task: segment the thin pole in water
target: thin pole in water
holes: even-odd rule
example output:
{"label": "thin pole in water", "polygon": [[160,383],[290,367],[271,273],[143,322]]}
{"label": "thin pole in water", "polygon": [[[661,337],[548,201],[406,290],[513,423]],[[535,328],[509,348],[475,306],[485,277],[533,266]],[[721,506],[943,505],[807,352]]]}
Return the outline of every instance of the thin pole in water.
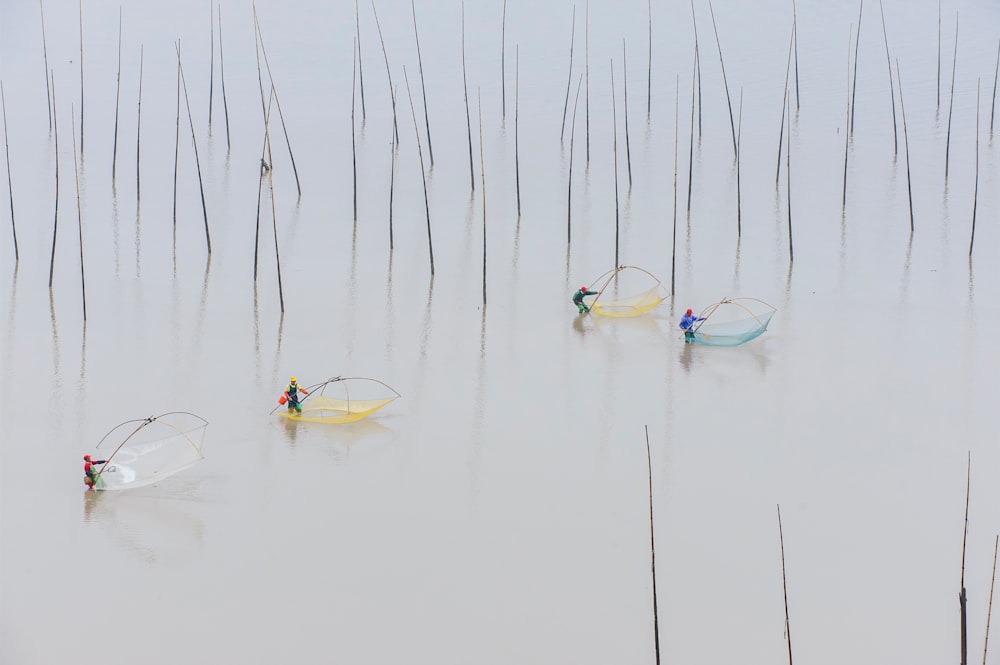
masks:
{"label": "thin pole in water", "polygon": [[[85,274],[84,267],[83,237],[82,230],[82,211],[80,194],[79,181],[75,135],[75,127],[70,129],[73,137],[74,170],[75,174],[78,221],[79,255],[80,259],[81,281],[82,307],[83,319],[85,323],[87,316],[86,307]],[[75,123],[73,110],[71,105],[71,125]]]}
{"label": "thin pole in water", "polygon": [[15,262],[19,262],[19,252],[16,231],[13,196],[11,172],[9,153],[9,135],[7,127],[5,100],[2,81],[0,81],[0,105],[2,105],[5,142],[6,162],[7,166],[8,182],[13,240],[15,255]]}
{"label": "thin pole in water", "polygon": [[[275,252],[280,311],[283,316],[284,313],[283,284],[282,280],[276,218],[276,206],[274,198],[273,175],[273,169],[268,169],[268,174],[269,188],[272,211],[272,227]],[[265,145],[267,149],[268,161],[273,164],[273,158],[271,154],[271,144],[269,138],[269,125],[270,111],[268,111],[265,121]],[[271,93],[276,98],[272,79]]]}
{"label": "thin pole in water", "polygon": [[850,117],[850,129],[849,133],[853,135],[855,112],[856,86],[857,80],[858,58],[860,39],[860,31],[863,6],[863,0],[859,4],[859,16],[858,27],[855,39],[854,70],[853,82],[851,94]]}
{"label": "thin pole in water", "polygon": [[434,273],[434,263],[429,206],[429,200],[426,181],[426,174],[418,128],[407,75],[405,65],[403,68],[407,89],[408,97],[410,103],[420,162],[425,204],[426,222],[431,277],[433,277]]}
{"label": "thin pole in water", "polygon": [[945,179],[946,185],[949,171],[950,151],[950,142],[951,124],[953,108],[955,80],[955,76],[957,61],[958,35],[958,15],[956,12],[956,20],[955,43],[953,61],[953,67],[951,88],[949,108],[948,125],[947,129],[946,150]]}
{"label": "thin pole in water", "polygon": [[880,10],[882,21],[883,34],[886,53],[890,87],[892,110],[894,137],[894,156],[898,154],[897,125],[896,120],[894,94],[894,89],[892,79],[892,71],[885,23],[884,14],[884,10],[882,0],[880,0]]}
{"label": "thin pole in water", "polygon": [[505,102],[506,98],[505,91],[505,36],[506,10],[506,0],[503,3],[502,18],[501,41],[501,80],[502,102],[502,120],[505,120]]}
{"label": "thin pole in water", "polygon": [[118,132],[120,89],[121,67],[122,24],[122,10],[120,6],[119,19],[118,52],[118,70],[116,79],[117,83],[116,90],[115,117],[112,169],[112,180],[115,181],[116,171],[116,159]]}
{"label": "thin pole in water", "polygon": [[381,31],[380,24],[375,6],[374,0],[372,0],[372,6],[383,54],[386,67],[392,105],[393,111],[393,127],[396,141],[398,142],[398,126],[396,112],[396,108],[395,89],[392,82],[391,71],[389,66],[386,46]]}
{"label": "thin pole in water", "polygon": [[[355,120],[357,65],[357,40],[355,37],[352,53],[353,57],[352,68],[352,99],[351,113],[352,157],[353,191],[353,219],[357,223],[358,214],[357,177],[356,152],[356,133]],[[391,215],[391,193],[390,195],[390,217]]]}
{"label": "thin pole in water", "polygon": [[960,660],[961,665],[967,665],[967,595],[964,583],[965,561],[966,547],[968,528],[968,522],[969,502],[971,479],[971,451],[968,456],[967,477],[967,487],[962,548],[961,576],[959,600],[960,604],[960,649],[961,653]]}
{"label": "thin pole in water", "polygon": [[616,98],[614,82],[614,66],[612,57],[611,62],[611,82],[613,121],[613,165],[615,200],[615,252],[614,267],[620,265],[620,225],[619,202],[618,179],[617,144],[617,137]]}
{"label": "thin pole in water", "polygon": [[702,95],[701,84],[700,61],[700,50],[698,36],[695,10],[694,5],[694,0],[691,0],[691,6],[694,36],[695,54],[695,68],[697,76],[698,98],[698,135],[700,140],[702,133]]}
{"label": "thin pole in water", "polygon": [[141,126],[141,112],[142,90],[143,53],[143,47],[141,44],[140,49],[140,62],[139,83],[138,94],[137,117],[137,139],[136,162],[137,186],[137,203],[140,199],[140,148]]}
{"label": "thin pole in water", "polygon": [[728,84],[726,79],[723,56],[720,39],[718,35],[717,26],[714,15],[714,10],[712,6],[711,0],[709,0],[709,5],[713,23],[714,30],[720,57],[720,62],[726,95],[731,125],[732,136],[734,152],[734,160],[737,155],[736,135],[735,124],[732,112],[730,95],[728,89]]}
{"label": "thin pole in water", "polygon": [[972,215],[972,220],[969,253],[970,260],[972,255],[975,233],[976,213],[977,209],[978,195],[979,154],[979,120],[980,98],[980,80],[977,78],[977,102],[976,123],[975,174],[974,197]]}
{"label": "thin pole in water", "polygon": [[628,108],[627,85],[627,62],[626,53],[625,40],[623,37],[623,77],[624,111],[624,123],[626,150],[627,171],[629,179],[629,189],[631,192],[632,183],[632,179],[630,153],[630,146],[628,126]]}
{"label": "thin pole in water", "polygon": [[789,661],[789,665],[792,665],[792,652],[787,592],[787,580],[785,570],[785,562],[783,542],[783,533],[780,512],[780,503],[777,507],[779,527],[779,536],[782,566],[783,591],[785,614],[785,631]]}
{"label": "thin pole in water", "polygon": [[176,48],[180,70],[182,85],[192,136],[192,141],[195,155],[203,213],[205,229],[207,249],[208,254],[211,254],[211,244],[205,197],[202,177],[200,167],[200,162],[190,106],[188,95],[186,88],[186,82],[180,57],[179,43]]}
{"label": "thin pole in water", "polygon": [[695,118],[695,88],[697,69],[697,49],[694,55],[692,70],[692,96],[689,153],[689,169],[688,182],[687,213],[690,216],[693,180],[693,154]]}
{"label": "thin pole in water", "polygon": [[59,186],[59,160],[58,137],[57,111],[54,76],[54,72],[51,72],[52,82],[51,88],[52,92],[53,122],[55,145],[55,152],[54,156],[55,166],[55,198],[54,217],[53,234],[50,263],[50,268],[48,284],[50,291],[53,285],[54,267],[58,220]]}
{"label": "thin pole in water", "polygon": [[795,37],[795,27],[793,22],[789,45],[789,49],[786,64],[786,73],[785,84],[783,92],[783,102],[781,119],[780,123],[778,152],[777,161],[775,186],[777,191],[779,185],[780,171],[785,120],[785,111],[787,107],[785,103],[785,97],[788,91],[788,84],[790,72],[792,50]]}
{"label": "thin pole in water", "polygon": [[795,53],[795,78],[796,100],[796,110],[798,110],[800,106],[799,84],[798,61],[797,36],[797,14],[795,0],[792,1],[793,9],[793,34]]}
{"label": "thin pole in water", "polygon": [[[560,136],[560,141],[563,141],[564,132],[568,107],[568,100],[570,92],[573,64],[573,54],[575,39],[575,16],[576,6],[574,3],[573,11],[573,15],[571,35],[570,61],[567,79],[567,84],[562,122]],[[463,55],[464,57],[464,48]]]}
{"label": "thin pole in water", "polygon": [[473,154],[471,135],[471,123],[468,99],[468,88],[466,70],[465,45],[464,0],[462,6],[462,59],[463,81],[463,89],[467,122],[467,131],[469,151],[470,175],[470,191],[474,193],[475,189],[474,167]]}
{"label": "thin pole in water", "polygon": [[[679,74],[675,81],[675,126],[674,149],[674,178],[673,187],[674,191],[673,210],[672,241],[671,264],[671,296],[675,296],[676,256],[677,216],[677,176],[679,128]],[[693,111],[692,113],[692,138],[693,136]],[[690,174],[689,176],[689,193],[690,191]]]}
{"label": "thin pole in water", "polygon": [[651,574],[652,580],[653,602],[654,634],[654,644],[656,660],[656,664],[660,665],[660,656],[658,622],[658,606],[656,588],[655,559],[655,537],[654,530],[653,497],[650,447],[649,443],[648,424],[645,428],[647,459],[647,466],[649,489],[650,528],[651,544]]}
{"label": "thin pole in water", "polygon": [[45,68],[46,86],[49,127],[51,132],[53,128],[53,111],[51,99],[52,94],[50,90],[49,77],[49,71],[47,59],[47,49],[45,33],[44,18],[44,10],[42,0],[39,0],[41,19],[44,64]]}
{"label": "thin pole in water", "polygon": [[741,85],[738,120],[737,141],[736,175],[737,193],[737,221],[738,239],[741,238],[741,179],[740,158],[741,136],[742,112],[742,106],[743,90]]}
{"label": "thin pole in water", "polygon": [[938,25],[938,42],[937,65],[937,98],[936,107],[938,111],[940,107],[940,92],[941,70],[942,29],[941,28],[942,24],[941,17],[941,0],[939,0]]}
{"label": "thin pole in water", "polygon": [[[261,160],[262,168],[270,172],[270,167],[266,163],[271,159],[269,137],[269,121],[271,110],[270,106],[273,99],[273,88],[269,101],[263,105],[264,137],[262,144]],[[253,280],[256,284],[258,273],[258,266],[260,234],[260,222],[261,200],[263,189],[263,170],[258,185],[257,210],[255,228],[254,261]],[[263,92],[261,89],[262,102],[263,104]]]}
{"label": "thin pole in water", "polygon": [[481,177],[482,197],[483,219],[483,240],[482,300],[484,315],[487,302],[487,218],[486,199],[485,176],[485,166],[483,142],[483,127],[481,101],[481,94],[477,87],[477,99],[479,119],[479,132],[481,160]]}
{"label": "thin pole in water", "polygon": [[363,123],[366,118],[365,103],[363,79],[363,65],[360,32],[360,25],[358,0],[355,0],[356,18],[356,32],[358,59],[359,81],[362,111]]}
{"label": "thin pole in water", "polygon": [[256,12],[254,7],[254,19],[256,32],[260,38],[260,45],[261,51],[264,56],[265,64],[271,84],[271,88],[278,111],[281,122],[284,135],[289,152],[297,187],[298,195],[301,196],[301,191],[299,179],[295,162],[288,136],[286,123],[284,122],[282,110],[280,104],[280,100],[277,94],[272,73],[269,66],[269,61],[263,39],[263,36],[257,20]]}
{"label": "thin pole in water", "polygon": [[212,108],[214,85],[214,36],[215,32],[214,25],[214,2],[210,1],[210,77],[209,100],[208,125],[211,128],[212,118]]}
{"label": "thin pole in water", "polygon": [[906,157],[907,179],[910,217],[910,224],[911,236],[914,230],[914,217],[912,195],[912,189],[909,154],[908,147],[908,135],[905,114],[905,109],[901,84],[901,77],[898,60],[896,58],[897,85],[899,86],[901,114],[902,115],[904,134],[904,144]]}
{"label": "thin pole in water", "polygon": [[415,10],[415,1],[411,0],[411,7],[413,15],[414,31],[418,57],[418,61],[423,101],[425,121],[425,125],[428,143],[428,148],[431,167],[433,169],[434,162],[433,153],[429,123],[429,117],[426,92],[426,86],[424,80],[421,52],[419,42]]}
{"label": "thin pole in water", "polygon": [[575,96],[574,111],[571,123],[571,135],[567,192],[567,244],[569,248],[571,240],[571,214],[572,192],[572,180],[573,162],[575,139],[575,123],[583,75],[582,74],[578,80],[578,88]]}
{"label": "thin pole in water", "polygon": [[391,254],[394,248],[393,210],[394,190],[394,176],[397,150],[397,146],[394,137],[391,133],[390,135],[391,158],[390,165],[390,181],[389,204],[389,231],[390,253],[390,264],[391,262]]}
{"label": "thin pole in water", "polygon": [[1000,534],[995,539],[994,557],[991,578],[986,627],[984,642],[984,650],[983,665],[986,665],[987,654],[990,624],[994,587],[996,576],[996,568],[998,548],[1000,548]]}
{"label": "thin pole in water", "polygon": [[[521,201],[520,188],[519,165],[519,45],[516,44],[515,49],[515,168],[518,219],[521,215]],[[485,184],[484,186],[484,197],[485,195]]]}
{"label": "thin pole in water", "polygon": [[1000,72],[1000,41],[998,41],[997,58],[995,69],[993,92],[991,104],[991,111],[990,132],[992,137],[994,124],[995,106],[997,89],[998,75]]}
{"label": "thin pole in water", "polygon": [[[83,45],[82,0],[79,0],[79,12],[80,52],[80,74],[81,96],[81,132],[80,151],[81,159],[84,152],[84,70]],[[75,142],[75,127],[73,131]]]}
{"label": "thin pole in water", "polygon": [[648,12],[648,57],[647,80],[647,120],[651,114],[651,74],[652,52],[652,31],[651,8],[651,0],[648,0],[647,6]]}
{"label": "thin pole in water", "polygon": [[590,153],[589,110],[589,0],[587,0],[585,10],[585,100],[586,138],[586,161],[589,166]]}
{"label": "thin pole in water", "polygon": [[[179,150],[180,103],[181,95],[181,87],[180,64],[178,61],[177,76],[177,92],[176,115],[175,144],[174,179],[173,184],[173,228],[174,240],[176,243],[177,215],[177,193]],[[179,52],[180,47],[180,41],[178,39],[177,46]]]}
{"label": "thin pole in water", "polygon": [[218,9],[219,27],[220,66],[220,74],[222,90],[222,95],[224,107],[224,113],[226,128],[227,151],[231,148],[228,109],[225,84],[224,69],[224,63],[223,40],[222,31],[221,4]]}
{"label": "thin pole in water", "polygon": [[[794,260],[792,226],[791,192],[790,181],[790,151],[791,143],[789,140],[786,144],[786,193],[787,205],[788,227],[789,249],[790,265]],[[786,95],[786,105],[789,109],[786,113],[786,120],[789,124],[789,131],[791,122],[790,113],[790,95]]]}
{"label": "thin pole in water", "polygon": [[842,209],[846,207],[846,191],[847,181],[848,159],[850,138],[851,108],[851,82],[850,78],[851,66],[851,41],[853,37],[853,23],[850,28],[848,53],[847,74],[847,98],[846,105],[845,136],[845,146],[844,169],[843,186]]}

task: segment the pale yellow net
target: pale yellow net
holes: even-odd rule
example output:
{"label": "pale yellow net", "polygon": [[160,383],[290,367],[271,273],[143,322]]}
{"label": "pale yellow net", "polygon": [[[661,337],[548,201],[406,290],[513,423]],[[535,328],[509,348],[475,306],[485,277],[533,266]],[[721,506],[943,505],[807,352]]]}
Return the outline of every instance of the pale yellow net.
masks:
{"label": "pale yellow net", "polygon": [[330,397],[323,395],[318,395],[304,400],[301,405],[303,410],[299,412],[292,410],[283,410],[279,413],[290,420],[323,423],[348,423],[357,421],[365,418],[393,402],[399,396],[394,396],[381,399],[359,400],[349,400]]}
{"label": "pale yellow net", "polygon": [[617,300],[601,299],[594,302],[591,308],[592,312],[604,316],[621,318],[638,316],[650,311],[662,303],[665,298],[662,294],[661,284],[657,284],[650,289],[638,295]]}

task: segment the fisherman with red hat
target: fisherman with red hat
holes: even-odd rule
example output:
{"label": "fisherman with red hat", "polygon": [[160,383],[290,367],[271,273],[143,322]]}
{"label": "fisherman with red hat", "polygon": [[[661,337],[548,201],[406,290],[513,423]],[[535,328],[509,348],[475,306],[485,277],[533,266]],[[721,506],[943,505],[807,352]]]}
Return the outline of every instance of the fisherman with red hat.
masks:
{"label": "fisherman with red hat", "polygon": [[572,300],[577,307],[580,314],[589,312],[589,307],[584,303],[583,299],[585,296],[598,295],[598,292],[590,291],[587,286],[581,286],[579,290],[573,295]]}
{"label": "fisherman with red hat", "polygon": [[91,455],[87,454],[83,458],[85,462],[84,467],[85,476],[84,483],[88,486],[88,490],[93,489],[97,482],[99,474],[96,469],[96,465],[102,465],[106,463],[106,460],[92,460]]}
{"label": "fisherman with red hat", "polygon": [[687,343],[693,342],[695,338],[693,328],[694,324],[700,321],[704,321],[706,317],[699,317],[694,314],[692,309],[688,308],[679,323],[679,327],[684,331],[685,341]]}

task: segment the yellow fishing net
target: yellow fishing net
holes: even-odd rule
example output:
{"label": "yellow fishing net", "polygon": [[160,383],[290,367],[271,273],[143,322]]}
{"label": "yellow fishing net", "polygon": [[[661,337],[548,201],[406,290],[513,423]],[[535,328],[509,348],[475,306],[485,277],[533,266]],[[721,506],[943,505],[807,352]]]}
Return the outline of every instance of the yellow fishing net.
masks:
{"label": "yellow fishing net", "polygon": [[381,399],[355,400],[349,400],[330,397],[323,395],[315,395],[308,398],[301,403],[302,411],[282,409],[281,415],[291,420],[321,423],[348,423],[357,421],[365,418],[394,401],[399,396],[394,396]]}
{"label": "yellow fishing net", "polygon": [[659,305],[665,298],[661,293],[660,284],[656,284],[650,289],[638,295],[617,300],[613,300],[601,298],[594,302],[591,308],[592,312],[604,316],[621,318],[638,316],[650,311]]}

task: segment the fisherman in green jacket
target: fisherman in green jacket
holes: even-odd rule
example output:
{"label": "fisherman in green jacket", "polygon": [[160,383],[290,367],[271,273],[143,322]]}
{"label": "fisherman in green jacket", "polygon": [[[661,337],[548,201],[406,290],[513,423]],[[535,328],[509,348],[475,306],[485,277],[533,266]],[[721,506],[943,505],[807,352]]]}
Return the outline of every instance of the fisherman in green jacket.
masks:
{"label": "fisherman in green jacket", "polygon": [[572,300],[577,307],[580,314],[590,312],[589,307],[584,303],[583,299],[585,296],[598,295],[598,292],[590,291],[587,286],[581,286],[579,290],[573,295]]}

